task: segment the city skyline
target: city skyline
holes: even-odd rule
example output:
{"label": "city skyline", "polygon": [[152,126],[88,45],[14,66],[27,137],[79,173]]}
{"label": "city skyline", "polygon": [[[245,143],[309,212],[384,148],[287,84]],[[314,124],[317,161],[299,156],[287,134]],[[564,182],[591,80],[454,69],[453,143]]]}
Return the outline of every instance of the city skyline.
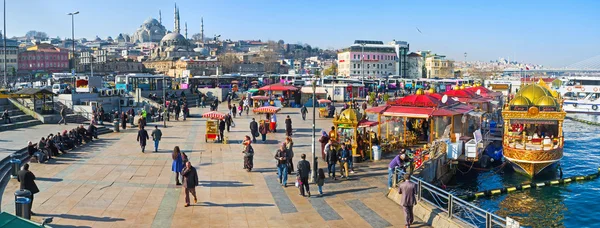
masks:
{"label": "city skyline", "polygon": [[[50,37],[70,37],[71,30],[68,12],[81,11],[75,18],[75,36],[90,39],[97,35],[104,39],[108,36],[115,38],[120,33],[132,34],[149,16],[158,19],[158,11],[162,10],[162,22],[168,30],[173,30],[173,9],[175,2],[180,7],[181,21],[188,24],[189,36],[200,32],[200,18],[203,16],[206,38],[218,34],[222,37],[234,40],[243,39],[282,40],[288,43],[307,43],[315,47],[337,49],[349,46],[356,39],[380,40],[387,42],[394,39],[408,41],[411,46],[411,51],[428,50],[445,55],[457,61],[463,61],[465,51],[468,61],[488,61],[504,57],[512,60],[554,67],[565,66],[600,54],[600,43],[594,41],[600,34],[600,29],[593,24],[600,19],[595,12],[600,3],[591,1],[584,1],[564,3],[556,1],[522,2],[513,1],[495,2],[466,1],[461,3],[431,2],[389,2],[376,6],[370,6],[351,1],[329,1],[325,2],[309,1],[274,4],[269,1],[224,1],[220,2],[200,1],[120,1],[86,2],[66,0],[51,3],[36,0],[32,2],[7,1],[7,37],[22,36],[29,30],[45,31]],[[36,14],[21,13],[28,10]]]}

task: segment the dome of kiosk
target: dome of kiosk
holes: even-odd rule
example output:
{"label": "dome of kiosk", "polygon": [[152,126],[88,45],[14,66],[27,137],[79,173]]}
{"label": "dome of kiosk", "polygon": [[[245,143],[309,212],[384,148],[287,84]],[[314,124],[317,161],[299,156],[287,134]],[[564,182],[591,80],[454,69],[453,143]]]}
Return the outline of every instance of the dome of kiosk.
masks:
{"label": "dome of kiosk", "polygon": [[517,96],[521,96],[526,98],[530,101],[535,101],[540,98],[546,96],[551,96],[552,94],[545,88],[544,87],[537,84],[529,84],[531,85],[527,85],[521,89],[517,95]]}
{"label": "dome of kiosk", "polygon": [[453,90],[458,90],[461,88],[459,86],[455,86],[454,85]]}
{"label": "dome of kiosk", "polygon": [[515,98],[511,100],[509,105],[512,106],[530,106],[532,105],[531,101],[527,98],[522,96],[516,96]]}
{"label": "dome of kiosk", "polygon": [[360,114],[357,113],[355,109],[347,109],[340,113],[340,114],[337,120],[337,121],[341,122],[350,123],[357,123]]}
{"label": "dome of kiosk", "polygon": [[549,96],[543,96],[545,97],[541,97],[536,100],[535,103],[536,106],[545,107],[554,107],[558,106],[558,102],[553,97]]}
{"label": "dome of kiosk", "polygon": [[434,88],[431,88],[428,90],[429,94],[434,94],[436,92]]}
{"label": "dome of kiosk", "polygon": [[423,89],[419,89],[414,93],[417,95],[424,95],[424,93]]}

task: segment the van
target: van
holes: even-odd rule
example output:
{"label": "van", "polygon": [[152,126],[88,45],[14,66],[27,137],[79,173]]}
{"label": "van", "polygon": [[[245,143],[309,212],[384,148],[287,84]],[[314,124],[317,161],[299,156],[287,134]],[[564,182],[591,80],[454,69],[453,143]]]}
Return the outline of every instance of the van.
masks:
{"label": "van", "polygon": [[56,94],[63,94],[68,85],[69,84],[53,84],[52,87],[52,92]]}

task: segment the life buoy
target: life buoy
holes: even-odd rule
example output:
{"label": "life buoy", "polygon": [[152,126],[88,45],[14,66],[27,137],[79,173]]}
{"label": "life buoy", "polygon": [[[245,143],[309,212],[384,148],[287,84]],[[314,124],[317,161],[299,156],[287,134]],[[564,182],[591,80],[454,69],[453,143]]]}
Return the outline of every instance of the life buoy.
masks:
{"label": "life buoy", "polygon": [[573,106],[574,107],[576,108],[577,107],[577,103],[574,103]]}
{"label": "life buoy", "polygon": [[593,92],[595,92],[599,91],[598,90],[597,86],[596,88],[595,86],[593,90],[595,91]]}
{"label": "life buoy", "polygon": [[567,87],[568,92],[569,91],[572,91],[572,88],[571,87]]}
{"label": "life buoy", "polygon": [[599,109],[598,108],[598,106],[596,105],[592,105],[592,109],[595,110]]}
{"label": "life buoy", "polygon": [[584,92],[585,90],[584,86],[583,88],[582,86],[581,91]]}

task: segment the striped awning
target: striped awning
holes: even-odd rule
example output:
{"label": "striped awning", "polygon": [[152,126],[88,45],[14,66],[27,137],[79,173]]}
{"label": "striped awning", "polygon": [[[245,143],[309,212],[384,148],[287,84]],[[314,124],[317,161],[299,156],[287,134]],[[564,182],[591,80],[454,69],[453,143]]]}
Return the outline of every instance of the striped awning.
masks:
{"label": "striped awning", "polygon": [[205,113],[201,116],[204,118],[214,119],[221,120],[219,119],[224,119],[225,115],[225,114],[214,111],[210,111],[212,112]]}
{"label": "striped awning", "polygon": [[270,106],[265,106],[261,107],[253,109],[253,112],[258,114],[262,114],[267,113],[271,114],[279,112],[281,109],[280,107]]}

